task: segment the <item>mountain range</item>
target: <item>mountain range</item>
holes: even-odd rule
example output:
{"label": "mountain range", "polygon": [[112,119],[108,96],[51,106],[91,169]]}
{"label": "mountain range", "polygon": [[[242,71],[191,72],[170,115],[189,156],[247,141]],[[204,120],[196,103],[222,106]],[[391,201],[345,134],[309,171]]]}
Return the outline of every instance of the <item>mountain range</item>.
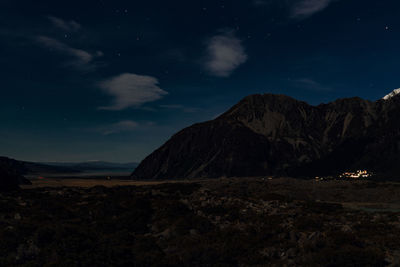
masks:
{"label": "mountain range", "polygon": [[384,175],[395,175],[400,174],[400,125],[400,95],[395,91],[382,99],[372,102],[358,97],[339,99],[330,103],[314,106],[284,95],[264,94],[253,95],[246,97],[226,112],[214,120],[196,124],[180,131],[159,148],[142,161],[132,174],[132,179],[186,179],[228,177],[274,176],[313,177],[317,175],[333,175],[349,170],[364,169]]}
{"label": "mountain range", "polygon": [[216,119],[194,125],[182,130],[173,136],[163,145],[147,157],[136,167],[136,163],[121,164],[98,161],[75,163],[64,163],[56,162],[38,163],[18,161],[0,156],[0,188],[6,188],[29,182],[22,176],[28,174],[53,173],[68,173],[98,170],[135,169],[131,176],[134,179],[149,179],[156,180],[237,177],[272,176],[312,177],[326,175],[334,175],[347,171],[363,169],[388,177],[400,177],[400,116],[400,90],[396,90],[378,101],[369,101],[357,97],[341,99],[325,104],[314,106],[284,95],[265,94],[248,96]]}
{"label": "mountain range", "polygon": [[97,171],[95,172],[110,171],[130,171],[134,170],[138,163],[114,163],[102,161],[93,161],[72,163],[64,162],[56,162],[40,163],[21,161],[16,160],[5,157],[0,157],[0,191],[5,190],[17,189],[20,184],[30,184],[30,181],[23,176],[28,175],[32,176],[43,175],[78,174],[85,172],[90,172]]}

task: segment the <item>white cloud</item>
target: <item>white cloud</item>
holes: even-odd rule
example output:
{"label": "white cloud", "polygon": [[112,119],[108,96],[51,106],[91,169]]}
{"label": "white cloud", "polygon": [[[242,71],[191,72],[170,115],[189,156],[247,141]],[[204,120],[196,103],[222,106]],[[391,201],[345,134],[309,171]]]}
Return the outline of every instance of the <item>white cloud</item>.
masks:
{"label": "white cloud", "polygon": [[117,76],[99,83],[98,86],[106,93],[113,96],[114,98],[112,105],[104,107],[100,107],[100,109],[109,110],[120,110],[125,109],[131,107],[138,107],[147,102],[152,102],[161,98],[168,93],[160,88],[158,85],[158,80],[155,78],[150,76],[146,76],[128,73],[124,73]]}
{"label": "white cloud", "polygon": [[81,29],[81,25],[75,21],[74,20],[66,21],[62,19],[52,16],[48,16],[47,18],[49,19],[54,26],[65,31],[72,32],[79,31],[77,30]]}
{"label": "white cloud", "polygon": [[74,48],[67,45],[55,39],[49,37],[43,36],[39,36],[35,38],[37,42],[42,45],[49,48],[61,53],[65,54],[74,58],[73,60],[68,62],[67,65],[70,65],[80,69],[85,69],[85,70],[94,68],[94,66],[90,64],[95,57],[100,57],[104,54],[100,51],[97,51],[95,55],[83,50]]}
{"label": "white cloud", "polygon": [[125,120],[113,124],[101,127],[100,130],[103,135],[109,135],[124,132],[128,132],[136,130],[139,125],[137,122],[129,120]]}
{"label": "white cloud", "polygon": [[230,76],[233,71],[239,67],[239,66],[247,61],[248,56],[246,55],[244,47],[242,45],[242,41],[235,36],[233,31],[225,31],[220,34],[215,36],[210,39],[207,45],[207,60],[205,64],[206,69],[214,76],[222,77],[226,77]]}
{"label": "white cloud", "polygon": [[294,18],[306,18],[311,16],[323,10],[329,6],[334,0],[301,0],[292,5],[291,12],[291,17]]}

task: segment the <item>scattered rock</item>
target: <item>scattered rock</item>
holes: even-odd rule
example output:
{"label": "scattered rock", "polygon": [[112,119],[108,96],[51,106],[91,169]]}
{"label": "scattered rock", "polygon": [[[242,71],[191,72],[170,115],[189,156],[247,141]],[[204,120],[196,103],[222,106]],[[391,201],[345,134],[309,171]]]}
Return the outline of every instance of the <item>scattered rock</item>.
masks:
{"label": "scattered rock", "polygon": [[354,231],[352,229],[351,226],[347,225],[344,225],[343,227],[342,225],[341,231],[342,231],[346,233],[350,233]]}
{"label": "scattered rock", "polygon": [[39,254],[40,250],[33,242],[34,241],[30,240],[25,244],[21,244],[18,248],[17,251],[16,260],[20,262],[24,262],[22,261],[33,259]]}

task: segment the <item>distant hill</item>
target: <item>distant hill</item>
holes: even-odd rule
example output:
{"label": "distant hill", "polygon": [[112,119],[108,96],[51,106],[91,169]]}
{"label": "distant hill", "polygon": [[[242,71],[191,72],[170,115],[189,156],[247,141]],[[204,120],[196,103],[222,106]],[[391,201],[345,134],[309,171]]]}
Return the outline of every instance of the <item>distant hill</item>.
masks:
{"label": "distant hill", "polygon": [[86,162],[80,162],[76,163],[66,162],[50,162],[40,163],[49,166],[68,168],[72,170],[79,171],[86,171],[107,170],[131,170],[133,171],[138,165],[139,164],[134,162],[128,163],[117,163],[101,161],[90,161]]}
{"label": "distant hill", "polygon": [[265,94],[248,96],[219,117],[211,121],[196,124],[179,132],[140,163],[131,176],[136,179],[180,179],[282,175],[309,177],[316,175],[324,175],[337,174],[346,170],[363,169],[386,175],[400,175],[400,94],[393,93],[388,97],[374,102],[357,98],[340,99],[330,103],[313,106],[284,95]]}
{"label": "distant hill", "polygon": [[6,191],[16,189],[18,189],[19,185],[24,184],[30,184],[29,180],[28,180],[23,176],[26,172],[26,168],[21,162],[11,159],[4,157],[0,157],[0,191]]}
{"label": "distant hill", "polygon": [[0,191],[16,189],[22,184],[30,184],[30,181],[23,176],[26,175],[32,175],[51,174],[55,175],[64,174],[76,174],[93,171],[122,171],[129,172],[133,171],[138,164],[136,163],[115,163],[100,161],[96,161],[76,163],[62,163],[57,162],[45,163],[40,163],[21,161],[16,160],[5,157],[0,157]]}
{"label": "distant hill", "polygon": [[69,173],[78,173],[82,171],[71,167],[65,166],[49,165],[47,164],[30,162],[20,161],[20,163],[24,166],[25,172],[24,174],[41,174],[45,173],[48,174]]}

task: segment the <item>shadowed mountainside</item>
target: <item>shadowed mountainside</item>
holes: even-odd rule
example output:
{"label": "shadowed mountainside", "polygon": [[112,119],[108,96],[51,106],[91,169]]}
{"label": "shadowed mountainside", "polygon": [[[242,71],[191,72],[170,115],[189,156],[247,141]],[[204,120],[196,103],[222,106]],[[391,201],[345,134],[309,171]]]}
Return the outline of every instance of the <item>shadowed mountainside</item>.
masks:
{"label": "shadowed mountainside", "polygon": [[400,119],[397,115],[400,111],[400,96],[395,96],[387,100],[369,101],[357,98],[340,99],[330,103],[313,106],[284,95],[265,94],[248,96],[222,115],[214,120],[193,125],[179,132],[142,162],[133,173],[132,177],[138,179],[179,179],[250,176],[277,175],[303,176],[336,174],[345,170],[365,168],[378,173],[395,174],[400,172],[397,162],[400,162]]}

